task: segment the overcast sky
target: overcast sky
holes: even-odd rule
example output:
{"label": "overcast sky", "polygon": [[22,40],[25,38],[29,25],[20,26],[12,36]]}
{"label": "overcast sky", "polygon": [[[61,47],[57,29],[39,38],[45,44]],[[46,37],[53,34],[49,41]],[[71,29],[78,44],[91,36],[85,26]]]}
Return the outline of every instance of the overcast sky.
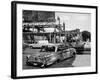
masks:
{"label": "overcast sky", "polygon": [[56,20],[59,15],[61,23],[61,25],[64,21],[65,22],[66,30],[72,30],[78,28],[80,29],[80,31],[86,30],[91,32],[91,14],[85,13],[65,13],[59,12],[55,12],[55,16]]}

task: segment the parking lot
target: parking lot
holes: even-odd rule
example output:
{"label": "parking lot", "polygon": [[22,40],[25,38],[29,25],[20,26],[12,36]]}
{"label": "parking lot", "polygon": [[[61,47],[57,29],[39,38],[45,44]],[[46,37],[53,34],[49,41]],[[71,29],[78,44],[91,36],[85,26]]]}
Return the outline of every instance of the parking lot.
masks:
{"label": "parking lot", "polygon": [[[76,55],[76,57],[74,57],[70,58],[58,63],[52,65],[47,67],[48,68],[54,68],[67,67],[79,67],[90,66],[91,64],[91,58],[90,51],[86,52],[85,50],[82,55],[81,53]],[[26,56],[33,53],[31,53],[32,51],[37,52],[32,49],[26,49],[25,52],[27,52],[23,54],[23,69],[39,69],[39,67],[29,66],[26,65]]]}

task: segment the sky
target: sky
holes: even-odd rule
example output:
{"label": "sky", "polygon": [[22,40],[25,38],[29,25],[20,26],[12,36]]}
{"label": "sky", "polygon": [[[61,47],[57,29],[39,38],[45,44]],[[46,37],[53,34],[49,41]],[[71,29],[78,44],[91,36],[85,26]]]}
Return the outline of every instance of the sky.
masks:
{"label": "sky", "polygon": [[61,24],[64,22],[65,22],[65,29],[68,30],[72,30],[78,28],[79,28],[81,32],[82,31],[86,30],[90,32],[91,32],[91,14],[87,13],[71,13],[67,12],[69,13],[65,12],[67,13],[59,12],[55,12],[55,17],[57,21],[57,18],[59,15]]}

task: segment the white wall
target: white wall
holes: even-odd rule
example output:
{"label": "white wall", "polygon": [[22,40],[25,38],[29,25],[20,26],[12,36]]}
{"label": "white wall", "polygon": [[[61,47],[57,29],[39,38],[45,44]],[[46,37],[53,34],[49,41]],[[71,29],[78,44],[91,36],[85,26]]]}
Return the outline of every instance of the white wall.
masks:
{"label": "white wall", "polygon": [[[11,66],[10,67],[11,63],[11,12],[10,14],[11,10],[10,12],[11,8],[11,0],[1,0],[0,5],[0,21],[1,19],[0,24],[0,38],[1,36],[0,43],[0,80],[11,80],[10,76],[11,68],[10,70]],[[100,10],[100,5],[100,0],[29,0],[31,1],[38,2],[42,2],[55,3],[70,4],[77,4],[81,5],[79,4],[86,5],[97,5],[99,8],[99,10]],[[42,79],[38,78],[33,79],[35,80],[58,80],[56,79],[61,80],[98,80],[100,79],[99,75],[100,77],[100,69],[99,70],[99,74],[84,75],[70,76],[57,77],[41,78]],[[28,80],[34,80],[32,79],[25,79]],[[98,17],[100,20],[100,15],[99,16]],[[26,0],[21,0],[24,1],[28,1]],[[99,39],[98,41],[100,41],[100,36]],[[99,54],[98,56],[99,58],[100,56]],[[99,59],[98,61],[100,61],[100,58]],[[100,14],[100,11],[99,11],[99,14]],[[98,43],[99,45],[100,43],[100,42]],[[99,51],[98,53],[100,52],[100,49]],[[100,27],[100,22],[99,25]],[[99,33],[100,35],[100,30]],[[100,67],[100,63],[99,66]],[[99,46],[100,48],[100,45]]]}

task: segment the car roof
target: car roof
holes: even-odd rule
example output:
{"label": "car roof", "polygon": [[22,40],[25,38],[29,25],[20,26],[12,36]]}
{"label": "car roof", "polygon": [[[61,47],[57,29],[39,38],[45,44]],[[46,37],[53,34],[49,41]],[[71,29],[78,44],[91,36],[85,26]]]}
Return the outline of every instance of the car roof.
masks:
{"label": "car roof", "polygon": [[55,43],[50,43],[43,46],[55,46],[55,47],[63,44],[59,43],[53,44]]}

